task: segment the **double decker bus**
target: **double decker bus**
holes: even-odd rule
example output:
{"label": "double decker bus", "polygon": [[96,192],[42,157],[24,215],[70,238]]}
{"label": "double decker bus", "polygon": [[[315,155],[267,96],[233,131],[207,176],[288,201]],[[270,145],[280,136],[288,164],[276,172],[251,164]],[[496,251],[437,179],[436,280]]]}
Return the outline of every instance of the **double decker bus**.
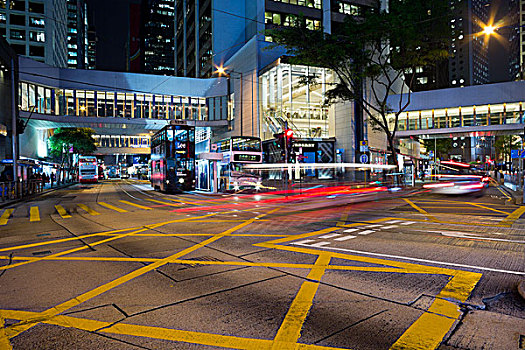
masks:
{"label": "double decker bus", "polygon": [[175,192],[190,191],[195,189],[195,127],[186,125],[173,125],[171,124],[166,126],[152,136],[151,141],[151,175],[150,179],[152,186],[156,190],[168,192]]}
{"label": "double decker bus", "polygon": [[218,165],[219,187],[221,191],[236,191],[246,189],[253,189],[258,190],[261,184],[261,176],[242,169],[245,164],[253,164],[262,163],[262,152],[261,141],[259,137],[235,136],[217,142],[217,152],[223,155],[222,160]]}
{"label": "double decker bus", "polygon": [[84,156],[80,155],[78,161],[78,178],[80,183],[98,183],[98,171],[97,158],[94,156]]}

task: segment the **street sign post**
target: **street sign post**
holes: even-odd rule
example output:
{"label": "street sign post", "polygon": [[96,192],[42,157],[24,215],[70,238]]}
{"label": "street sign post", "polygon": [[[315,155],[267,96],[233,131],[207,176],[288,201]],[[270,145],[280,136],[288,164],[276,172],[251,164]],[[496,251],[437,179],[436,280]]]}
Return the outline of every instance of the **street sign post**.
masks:
{"label": "street sign post", "polygon": [[368,142],[367,140],[362,140],[364,141],[360,141],[360,152],[367,152],[369,151]]}

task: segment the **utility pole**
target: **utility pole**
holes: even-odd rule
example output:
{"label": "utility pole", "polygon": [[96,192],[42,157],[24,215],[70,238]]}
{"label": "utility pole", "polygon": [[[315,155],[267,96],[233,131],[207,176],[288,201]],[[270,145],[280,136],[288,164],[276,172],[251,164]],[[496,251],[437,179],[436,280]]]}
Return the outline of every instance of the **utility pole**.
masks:
{"label": "utility pole", "polygon": [[11,97],[12,119],[12,142],[13,164],[13,180],[15,184],[14,191],[15,197],[18,197],[18,182],[18,141],[17,118],[17,110],[15,81],[15,63],[13,57],[11,60]]}

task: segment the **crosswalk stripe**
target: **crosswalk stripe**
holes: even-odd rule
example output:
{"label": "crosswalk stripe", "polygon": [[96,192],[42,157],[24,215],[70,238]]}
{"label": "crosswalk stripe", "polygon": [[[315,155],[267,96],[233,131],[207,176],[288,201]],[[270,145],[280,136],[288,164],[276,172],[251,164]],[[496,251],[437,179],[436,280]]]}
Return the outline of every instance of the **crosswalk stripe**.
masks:
{"label": "crosswalk stripe", "polygon": [[329,243],[331,242],[317,242],[319,243],[311,244],[312,247],[321,247],[327,245],[331,244]]}
{"label": "crosswalk stripe", "polygon": [[118,212],[125,213],[123,212],[128,212],[127,210],[119,208],[110,204],[103,202],[97,202],[98,204],[107,208],[110,209],[114,210]]}
{"label": "crosswalk stripe", "polygon": [[1,217],[0,218],[0,225],[6,225],[10,217],[14,210],[15,209],[6,209],[3,213]]}
{"label": "crosswalk stripe", "polygon": [[88,214],[93,215],[100,215],[100,213],[94,210],[83,204],[77,204],[77,205],[88,213]]}
{"label": "crosswalk stripe", "polygon": [[375,228],[380,227],[383,225],[367,225],[366,228]]}
{"label": "crosswalk stripe", "polygon": [[152,208],[145,206],[144,206],[127,201],[123,200],[120,200],[120,202],[133,206],[138,208],[147,210],[151,210]]}
{"label": "crosswalk stripe", "polygon": [[146,199],[146,200],[157,203],[170,206],[179,207],[181,204],[168,203],[163,201],[152,199]]}
{"label": "crosswalk stripe", "polygon": [[356,236],[350,235],[342,237],[339,238],[336,238],[335,241],[343,241],[351,239],[356,238]]}
{"label": "crosswalk stripe", "polygon": [[371,233],[373,233],[376,231],[372,230],[366,230],[364,231],[358,232],[358,234],[363,235],[367,235]]}
{"label": "crosswalk stripe", "polygon": [[396,225],[388,225],[390,226],[385,226],[381,228],[383,229],[389,229],[399,227]]}
{"label": "crosswalk stripe", "polygon": [[387,224],[397,224],[401,221],[399,220],[393,220],[385,222]]}
{"label": "crosswalk stripe", "polygon": [[401,225],[410,225],[416,223],[411,221],[409,222],[403,222],[399,224]]}
{"label": "crosswalk stripe", "polygon": [[334,233],[335,234],[331,234],[318,237],[321,239],[329,239],[331,238],[340,236],[340,234]]}
{"label": "crosswalk stripe", "polygon": [[305,244],[313,242],[315,242],[315,240],[312,240],[309,239],[305,240],[292,243],[294,244]]}
{"label": "crosswalk stripe", "polygon": [[64,208],[60,205],[55,205],[55,207],[57,211],[62,218],[71,218],[71,215],[68,214]]}
{"label": "crosswalk stripe", "polygon": [[349,229],[342,231],[346,233],[354,232],[358,230],[357,228],[351,228],[353,229]]}
{"label": "crosswalk stripe", "polygon": [[33,222],[40,221],[39,207],[34,206],[30,208],[30,222]]}
{"label": "crosswalk stripe", "polygon": [[202,204],[186,200],[175,199],[169,198],[165,198],[168,200],[178,202],[185,204],[199,205],[203,205]]}

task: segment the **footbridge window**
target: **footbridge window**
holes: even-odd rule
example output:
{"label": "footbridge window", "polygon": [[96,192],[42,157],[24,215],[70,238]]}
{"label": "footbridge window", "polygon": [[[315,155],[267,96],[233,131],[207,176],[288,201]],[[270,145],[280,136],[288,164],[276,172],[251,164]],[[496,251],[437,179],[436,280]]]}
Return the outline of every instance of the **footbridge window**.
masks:
{"label": "footbridge window", "polygon": [[41,86],[28,82],[21,82],[19,88],[21,110],[41,114],[63,116],[88,117],[110,117],[134,119],[139,118],[155,119],[220,120],[228,118],[227,112],[213,109],[212,115],[209,114],[209,106],[214,106],[227,100],[226,96],[204,98],[200,97],[184,97],[180,96],[151,94],[136,92],[127,92],[62,89]]}

